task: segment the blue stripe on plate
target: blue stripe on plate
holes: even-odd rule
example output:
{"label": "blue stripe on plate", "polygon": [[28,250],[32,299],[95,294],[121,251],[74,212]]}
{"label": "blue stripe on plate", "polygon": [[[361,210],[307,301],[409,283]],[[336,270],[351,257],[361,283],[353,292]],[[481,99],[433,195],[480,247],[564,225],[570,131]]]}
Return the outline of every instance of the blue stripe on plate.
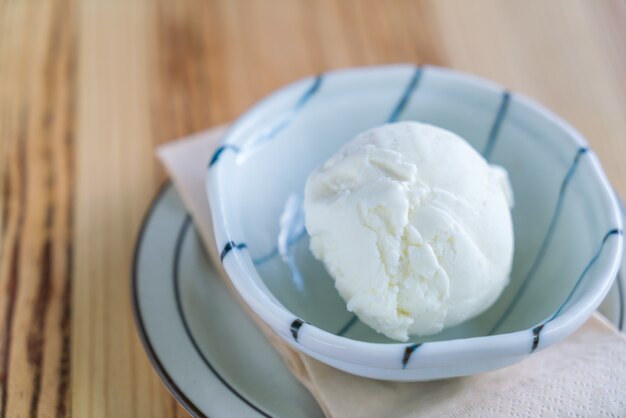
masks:
{"label": "blue stripe on plate", "polygon": [[488,161],[489,161],[499,133],[502,124],[507,112],[509,105],[511,94],[509,91],[505,91],[502,96],[501,102],[489,135],[487,143],[483,152],[483,157]]}
{"label": "blue stripe on plate", "polygon": [[610,237],[616,235],[622,235],[622,231],[618,229],[612,229],[604,236],[598,249],[594,255],[585,267],[576,282],[573,288],[570,292],[565,300],[553,314],[546,320],[544,322],[533,329],[533,344],[531,352],[536,350],[539,343],[540,333],[544,326],[559,316],[560,314],[570,301],[586,275],[591,268],[600,256],[605,244]]}
{"label": "blue stripe on plate", "polygon": [[489,335],[494,333],[501,326],[511,313],[528,287],[533,278],[544,259],[547,250],[552,240],[556,226],[558,222],[567,190],[572,178],[579,164],[581,157],[588,152],[588,148],[580,148],[577,152],[573,161],[568,171],[565,176],[560,188],[555,209],[551,218],[547,232],[536,256],[518,291],[516,292],[512,301],[503,314],[488,333]]}
{"label": "blue stripe on plate", "polygon": [[171,186],[170,182],[166,181],[160,187],[143,218],[134,251],[132,266],[132,299],[133,311],[139,335],[148,356],[154,367],[168,389],[181,404],[192,416],[202,418],[206,417],[198,408],[184,393],[179,387],[169,373],[159,358],[148,333],[142,316],[139,295],[139,263],[140,253],[144,243],[147,228],[157,207],[163,200]]}
{"label": "blue stripe on plate", "polygon": [[185,237],[191,224],[191,216],[187,214],[184,219],[179,231],[176,243],[174,255],[173,270],[174,291],[175,295],[177,309],[185,331],[189,338],[195,350],[205,364],[224,386],[228,389],[241,400],[264,417],[271,417],[268,414],[255,405],[241,394],[220,375],[200,348],[191,331],[186,318],[182,304],[182,300],[179,287],[179,274],[180,258]]}
{"label": "blue stripe on plate", "polygon": [[414,72],[400,99],[399,100],[388,118],[387,123],[391,123],[396,122],[404,110],[414,91],[415,91],[419,84],[423,71],[422,67],[417,67]]}

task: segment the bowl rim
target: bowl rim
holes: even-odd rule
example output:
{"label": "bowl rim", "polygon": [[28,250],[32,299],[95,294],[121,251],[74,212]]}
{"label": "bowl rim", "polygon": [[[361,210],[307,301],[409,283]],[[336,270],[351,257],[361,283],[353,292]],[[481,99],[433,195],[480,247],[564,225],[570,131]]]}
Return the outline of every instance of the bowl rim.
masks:
{"label": "bowl rim", "polygon": [[[232,140],[238,133],[254,124],[264,111],[278,101],[300,94],[306,86],[315,83],[316,77],[307,77],[284,86],[262,99],[249,109],[228,128],[206,171],[206,184],[216,244],[221,253],[222,264],[230,280],[247,305],[275,332],[291,345],[315,356],[328,357],[347,363],[372,367],[410,371],[463,362],[509,357],[522,357],[546,347],[568,336],[581,326],[599,305],[609,290],[620,264],[623,243],[622,220],[617,199],[597,157],[581,134],[566,121],[541,104],[519,93],[510,93],[519,104],[552,124],[565,133],[566,139],[578,147],[587,149],[593,183],[597,185],[610,224],[614,226],[615,239],[608,239],[603,250],[605,263],[595,265],[596,274],[586,277],[587,281],[593,278],[593,286],[554,318],[527,329],[508,333],[414,344],[409,342],[387,343],[370,343],[336,335],[301,320],[257,286],[243,286],[242,279],[250,274],[256,274],[258,281],[262,280],[252,265],[249,253],[245,249],[245,244],[234,241],[228,213],[225,209],[224,184],[227,180],[224,164],[213,164],[221,153],[233,145]],[[478,76],[447,68],[429,65],[417,67],[413,64],[396,64],[335,69],[325,72],[324,77],[363,75],[379,75],[396,71],[412,73],[418,68],[428,72],[437,72],[488,91],[507,92],[503,86]],[[411,354],[419,347],[419,360],[411,358]]]}

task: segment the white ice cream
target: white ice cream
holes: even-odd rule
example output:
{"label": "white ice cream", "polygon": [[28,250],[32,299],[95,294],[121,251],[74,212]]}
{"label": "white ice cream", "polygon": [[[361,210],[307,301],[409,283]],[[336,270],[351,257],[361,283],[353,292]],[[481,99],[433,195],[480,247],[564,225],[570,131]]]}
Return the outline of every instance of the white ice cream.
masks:
{"label": "white ice cream", "polygon": [[476,316],[492,305],[509,281],[513,252],[513,233],[510,209],[514,202],[506,170],[489,164],[459,136],[443,129],[420,123],[406,122],[386,125],[361,133],[309,176],[305,190],[305,217],[313,254],[325,264],[349,310],[374,329],[396,340],[407,340],[409,335],[428,335]]}

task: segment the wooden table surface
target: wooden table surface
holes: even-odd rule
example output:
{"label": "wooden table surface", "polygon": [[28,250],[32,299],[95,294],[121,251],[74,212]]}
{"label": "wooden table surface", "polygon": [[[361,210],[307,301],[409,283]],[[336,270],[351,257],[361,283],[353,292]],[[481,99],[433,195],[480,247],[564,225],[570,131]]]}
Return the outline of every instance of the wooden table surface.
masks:
{"label": "wooden table surface", "polygon": [[566,118],[588,138],[617,189],[626,196],[626,3],[622,0],[478,1],[252,0],[246,1],[0,0],[0,418],[61,416],[90,417],[163,417],[186,416],[150,366],[137,335],[131,311],[129,277],[134,242],[142,216],[165,173],[153,156],[157,144],[231,120],[268,92],[300,77],[339,67],[399,62],[426,63],[454,67],[488,77],[540,101]]}

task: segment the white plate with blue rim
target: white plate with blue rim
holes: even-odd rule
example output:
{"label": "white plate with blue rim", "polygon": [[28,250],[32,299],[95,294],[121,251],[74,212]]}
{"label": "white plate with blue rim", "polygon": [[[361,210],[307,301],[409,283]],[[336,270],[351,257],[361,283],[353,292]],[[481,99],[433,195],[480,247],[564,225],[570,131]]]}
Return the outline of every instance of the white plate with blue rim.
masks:
{"label": "white plate with blue rim", "polygon": [[[174,191],[166,187],[155,201],[146,219],[136,251],[133,285],[136,314],[140,331],[148,352],[164,380],[180,401],[195,415],[222,416],[266,415],[275,416],[302,416],[321,414],[312,398],[289,374],[278,357],[249,320],[230,298],[212,270],[203,252],[194,229]],[[618,277],[602,307],[604,313],[618,326],[623,327],[624,305],[622,277]],[[294,259],[277,257],[278,251],[261,251],[255,262],[267,269],[289,271]],[[357,322],[349,320],[338,333],[357,339],[369,331]],[[485,126],[484,133],[497,132],[502,119],[499,111],[485,118],[494,121],[493,127]],[[294,253],[306,254],[306,239],[293,239]],[[420,78],[412,77],[408,90],[414,91]],[[485,150],[491,152],[493,145],[490,134]],[[280,233],[271,238],[268,233],[269,243],[280,241]],[[402,109],[407,101],[404,94],[400,104]],[[577,153],[573,168],[578,160],[581,153]],[[444,125],[450,120],[441,120],[439,125]],[[508,94],[501,103],[508,103]]]}

